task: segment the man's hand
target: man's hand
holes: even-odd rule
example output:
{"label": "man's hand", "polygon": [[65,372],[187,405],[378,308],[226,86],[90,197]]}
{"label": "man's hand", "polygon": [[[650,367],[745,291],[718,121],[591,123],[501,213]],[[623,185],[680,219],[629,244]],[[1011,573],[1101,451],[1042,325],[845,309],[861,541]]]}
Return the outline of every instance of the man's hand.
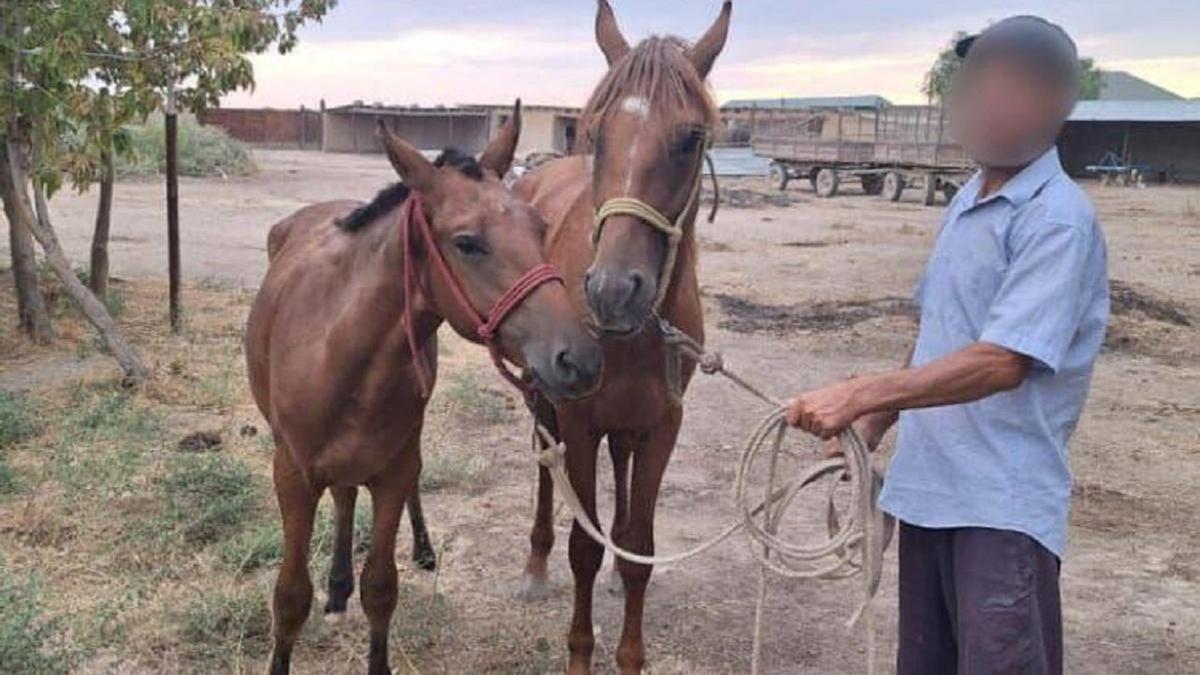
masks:
{"label": "man's hand", "polygon": [[[883,437],[896,419],[896,414],[877,413],[862,417],[851,425],[869,452],[874,452],[880,444]],[[844,452],[840,435],[827,439],[820,451],[823,459],[828,459],[842,456]]]}
{"label": "man's hand", "polygon": [[858,384],[852,379],[820,389],[807,392],[791,400],[788,405],[787,422],[794,427],[798,427],[823,439],[830,439],[845,430],[864,412],[860,407],[857,398]]}

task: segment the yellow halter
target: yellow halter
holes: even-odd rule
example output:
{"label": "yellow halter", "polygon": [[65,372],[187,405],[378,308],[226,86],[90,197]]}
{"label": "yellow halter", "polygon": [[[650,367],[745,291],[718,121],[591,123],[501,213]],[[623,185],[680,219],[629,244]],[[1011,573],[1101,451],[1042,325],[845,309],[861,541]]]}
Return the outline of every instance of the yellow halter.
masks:
{"label": "yellow halter", "polygon": [[696,205],[700,197],[707,151],[710,140],[707,133],[702,144],[695,177],[687,201],[675,220],[671,221],[655,207],[635,197],[618,197],[607,200],[596,209],[592,241],[594,247],[598,245],[605,221],[612,215],[628,215],[638,219],[665,235],[667,242],[666,257],[661,268],[656,297],[652,306],[653,311],[657,312],[664,299],[673,275],[678,253],[679,244],[683,237],[685,221]]}

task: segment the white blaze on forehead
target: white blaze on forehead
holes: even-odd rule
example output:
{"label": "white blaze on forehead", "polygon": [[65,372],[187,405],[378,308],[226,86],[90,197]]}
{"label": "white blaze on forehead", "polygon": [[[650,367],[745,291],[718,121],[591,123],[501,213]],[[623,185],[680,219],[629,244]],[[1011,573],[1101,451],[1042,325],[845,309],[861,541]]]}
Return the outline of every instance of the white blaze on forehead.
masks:
{"label": "white blaze on forehead", "polygon": [[639,96],[631,96],[624,99],[621,106],[623,111],[637,116],[643,118],[649,117],[650,107],[648,100]]}

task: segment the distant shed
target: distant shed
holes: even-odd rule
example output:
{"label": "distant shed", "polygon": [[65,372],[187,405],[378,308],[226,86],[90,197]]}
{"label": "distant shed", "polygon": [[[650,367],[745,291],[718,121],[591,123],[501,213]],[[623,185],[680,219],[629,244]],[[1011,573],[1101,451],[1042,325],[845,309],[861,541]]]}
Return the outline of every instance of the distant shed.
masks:
{"label": "distant shed", "polygon": [[1086,175],[1086,166],[1098,163],[1109,150],[1123,158],[1126,164],[1147,166],[1147,178],[1162,182],[1191,181],[1200,180],[1200,101],[1176,100],[1099,100],[1080,102],[1067,122],[1059,141],[1060,152],[1067,170],[1073,175]]}
{"label": "distant shed", "polygon": [[[323,118],[323,150],[327,152],[383,152],[376,135],[377,120],[382,120],[391,130],[422,150],[433,151],[452,146],[473,154],[479,154],[511,114],[511,107],[504,105],[471,105],[434,107],[367,105],[357,102],[350,105],[326,108]],[[534,151],[569,152],[576,141],[578,109],[551,106],[527,105],[523,108],[523,124],[518,156]]]}

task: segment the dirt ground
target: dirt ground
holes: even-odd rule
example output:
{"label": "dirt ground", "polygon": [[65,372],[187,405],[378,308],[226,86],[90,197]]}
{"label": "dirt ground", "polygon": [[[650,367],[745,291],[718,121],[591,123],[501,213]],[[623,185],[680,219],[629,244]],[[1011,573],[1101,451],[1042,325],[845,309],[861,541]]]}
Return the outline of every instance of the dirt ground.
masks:
{"label": "dirt ground", "polygon": [[[1108,236],[1115,316],[1085,414],[1071,448],[1076,484],[1068,553],[1062,571],[1068,672],[1163,675],[1200,673],[1200,298],[1200,187],[1156,187],[1142,190],[1089,187]],[[741,208],[723,208],[715,224],[701,223],[701,275],[710,345],[723,351],[729,365],[781,397],[850,374],[889,368],[902,358],[916,331],[909,296],[931,244],[941,210],[919,206],[914,192],[900,205],[854,194],[822,201],[798,185],[772,205],[752,198],[758,182],[726,181],[726,189],[742,189]],[[527,546],[534,464],[529,456],[526,421],[481,352],[454,338],[444,351],[448,364],[427,434],[427,465],[460,467],[470,477],[427,492],[425,509],[442,561],[436,576],[400,565],[404,589],[392,662],[397,673],[560,673],[570,612],[570,576],[564,551],[569,517],[561,511],[552,571],[557,590],[548,600],[526,605],[513,599]],[[216,362],[235,380],[241,377],[237,342],[250,294],[265,270],[265,234],[271,224],[302,205],[329,198],[368,198],[393,176],[383,158],[276,151],[256,152],[259,174],[236,180],[186,180],[181,185],[184,262],[195,330],[190,337],[161,341],[165,309],[145,309],[161,297],[166,255],[161,187],[156,183],[120,183],[116,190],[111,267],[138,302],[127,319],[171,386],[185,388],[190,355],[222,354]],[[648,595],[646,633],[652,673],[747,673],[756,578],[746,546],[736,538],[703,559],[656,571]],[[720,531],[735,516],[728,497],[742,438],[766,411],[722,381],[700,378],[688,393],[684,428],[662,494],[657,523],[659,552],[678,551]],[[854,582],[792,583],[775,580],[767,609],[766,672],[829,674],[865,671],[865,641],[841,625],[855,604]],[[263,653],[237,643],[220,666],[180,666],[168,647],[151,647],[181,586],[201,594],[228,587],[260,589],[274,577],[269,567],[240,582],[200,551],[181,564],[191,578],[174,577],[117,609],[125,637],[89,654],[86,672],[260,671]],[[115,370],[103,357],[76,347],[91,337],[76,327],[51,348],[22,347],[11,335],[11,289],[4,289],[0,387],[51,398],[80,379],[112,378]],[[154,398],[169,410],[164,444],[206,425],[226,431],[226,452],[244,459],[265,482],[270,461],[261,441],[237,434],[245,425],[264,426],[239,379],[218,406],[197,406],[176,395]],[[28,493],[0,502],[0,545],[13,567],[39,573],[45,588],[76,587],[70,542],[26,536],[39,498]],[[365,667],[365,622],[359,614],[332,626],[315,615],[294,659],[299,673],[361,672]],[[95,196],[63,194],[50,206],[71,258],[85,261]],[[619,597],[597,590],[598,672],[610,673],[622,614]],[[891,551],[878,604],[883,673],[895,646],[895,551]],[[48,612],[78,612],[78,599],[50,596]],[[467,420],[472,405],[490,411],[485,422]],[[264,501],[262,521],[276,518],[271,501]],[[476,392],[466,396],[464,382],[479,382]],[[315,584],[322,588],[324,569],[314,569]]]}

